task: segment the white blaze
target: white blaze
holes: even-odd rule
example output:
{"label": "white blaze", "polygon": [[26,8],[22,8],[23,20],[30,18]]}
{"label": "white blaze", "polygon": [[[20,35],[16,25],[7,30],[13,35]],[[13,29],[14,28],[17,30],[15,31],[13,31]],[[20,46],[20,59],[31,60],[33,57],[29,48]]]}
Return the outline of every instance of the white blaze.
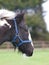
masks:
{"label": "white blaze", "polygon": [[29,36],[28,37],[31,42],[31,45],[34,46],[33,43],[30,32],[28,31],[29,32]]}

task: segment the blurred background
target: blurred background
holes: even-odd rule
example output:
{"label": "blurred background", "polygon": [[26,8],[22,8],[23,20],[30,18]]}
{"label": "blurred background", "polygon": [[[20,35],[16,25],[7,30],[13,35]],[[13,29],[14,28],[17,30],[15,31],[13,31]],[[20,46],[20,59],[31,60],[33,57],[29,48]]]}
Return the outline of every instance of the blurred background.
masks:
{"label": "blurred background", "polygon": [[[49,10],[48,8],[49,6],[48,0],[0,0],[0,9],[3,8],[4,8],[15,11],[18,10],[24,10],[26,12],[25,16],[25,20],[29,28],[32,38],[32,39],[34,43],[34,47],[37,48],[48,48],[49,46],[49,27],[48,29],[49,25],[48,22],[49,24],[49,19],[46,18],[48,18],[47,15],[48,15],[47,10],[48,10]],[[7,44],[7,42],[5,43],[1,46],[0,47],[1,48],[13,48],[13,45],[12,47],[11,43],[8,42]],[[47,5],[44,4],[47,2],[48,4],[47,3]],[[48,7],[44,7],[46,6],[47,6]],[[46,14],[46,13],[47,13],[47,14]]]}
{"label": "blurred background", "polygon": [[[26,24],[27,24],[31,34],[35,49],[34,47],[34,51],[33,56],[29,57],[31,58],[25,57],[25,54],[24,56],[20,53],[18,52],[19,53],[15,52],[14,52],[12,44],[9,42],[5,42],[4,44],[0,45],[0,65],[49,65],[49,0],[0,0],[0,9],[3,8],[8,9],[13,11],[20,10],[24,10],[26,12],[25,17]],[[17,51],[17,49],[15,50]]]}

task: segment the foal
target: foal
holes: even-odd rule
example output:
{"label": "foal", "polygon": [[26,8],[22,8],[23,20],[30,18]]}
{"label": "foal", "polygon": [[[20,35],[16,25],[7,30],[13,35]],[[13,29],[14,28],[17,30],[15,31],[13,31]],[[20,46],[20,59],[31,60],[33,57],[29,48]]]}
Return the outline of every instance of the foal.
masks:
{"label": "foal", "polygon": [[[24,12],[22,11],[18,13],[16,12],[10,11],[5,9],[1,9],[0,12],[0,44],[1,44],[6,41],[8,41],[12,42],[12,43],[15,49],[17,46],[20,52],[21,50],[22,53],[27,55],[28,56],[32,56],[33,52],[33,48],[34,48],[31,37],[30,32],[28,30],[26,23],[24,19]],[[17,29],[17,30],[16,31],[16,29]],[[17,32],[18,32],[18,33],[17,34]]]}

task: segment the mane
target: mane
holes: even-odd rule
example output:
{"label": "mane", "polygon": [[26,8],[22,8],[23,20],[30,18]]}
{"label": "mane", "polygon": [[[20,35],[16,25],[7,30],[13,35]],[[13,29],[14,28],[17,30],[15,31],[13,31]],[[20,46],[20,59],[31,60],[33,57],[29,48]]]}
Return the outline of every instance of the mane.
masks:
{"label": "mane", "polygon": [[5,9],[0,9],[0,19],[3,18],[10,19],[8,20],[15,18],[16,17],[16,13],[12,11]]}

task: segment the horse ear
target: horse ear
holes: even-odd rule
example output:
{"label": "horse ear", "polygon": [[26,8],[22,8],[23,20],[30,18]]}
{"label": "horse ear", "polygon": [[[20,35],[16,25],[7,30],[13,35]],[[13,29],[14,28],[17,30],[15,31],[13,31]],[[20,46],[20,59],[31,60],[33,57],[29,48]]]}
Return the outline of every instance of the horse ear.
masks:
{"label": "horse ear", "polygon": [[20,22],[24,19],[24,16],[25,12],[23,11],[19,11],[18,13],[16,12],[17,13],[16,17],[16,21],[19,23]]}
{"label": "horse ear", "polygon": [[25,10],[22,10],[22,14],[24,17],[25,11]]}

